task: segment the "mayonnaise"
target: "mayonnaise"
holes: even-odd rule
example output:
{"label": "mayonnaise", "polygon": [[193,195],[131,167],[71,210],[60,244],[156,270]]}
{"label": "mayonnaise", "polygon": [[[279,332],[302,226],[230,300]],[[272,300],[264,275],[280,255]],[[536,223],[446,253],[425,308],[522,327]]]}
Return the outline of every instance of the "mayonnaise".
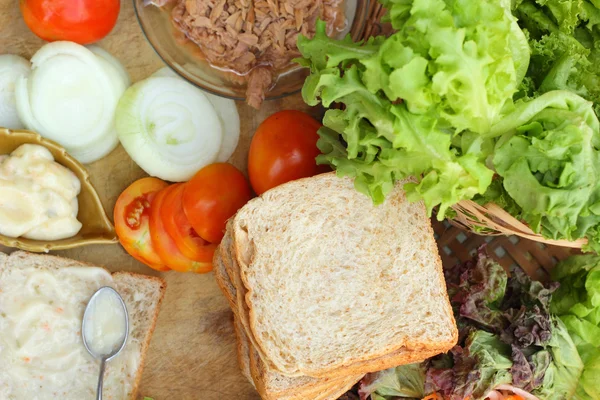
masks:
{"label": "mayonnaise", "polygon": [[[98,376],[98,361],[91,356],[84,347],[81,332],[81,326],[85,308],[90,298],[102,286],[116,286],[111,274],[102,268],[90,267],[66,267],[54,269],[32,266],[20,268],[5,268],[0,273],[0,400],[46,400],[50,399],[71,400],[94,400]],[[108,363],[106,367],[104,395],[106,399],[127,400],[133,388],[134,376],[140,365],[141,343],[130,334],[126,345],[121,353]]]}
{"label": "mayonnaise", "polygon": [[85,339],[89,349],[95,356],[108,356],[117,351],[122,344],[127,332],[126,313],[118,296],[114,291],[103,289],[91,299],[84,317],[85,318],[84,331]]}
{"label": "mayonnaise", "polygon": [[81,183],[73,172],[56,162],[49,150],[42,146],[31,144],[24,144],[11,153],[0,158],[0,234],[11,237],[23,237],[36,240],[57,240],[75,236],[83,225],[77,220],[78,206],[77,198],[81,189]]}

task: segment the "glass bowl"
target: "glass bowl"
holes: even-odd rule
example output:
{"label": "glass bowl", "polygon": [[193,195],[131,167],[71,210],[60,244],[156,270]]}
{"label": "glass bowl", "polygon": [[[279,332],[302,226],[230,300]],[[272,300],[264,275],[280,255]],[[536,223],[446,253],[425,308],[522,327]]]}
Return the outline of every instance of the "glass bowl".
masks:
{"label": "glass bowl", "polygon": [[[213,67],[206,61],[199,47],[191,41],[186,39],[183,33],[176,28],[171,20],[171,10],[173,5],[161,8],[152,4],[148,4],[148,0],[133,0],[136,16],[143,32],[148,41],[160,58],[176,73],[199,88],[219,96],[236,100],[245,100],[246,84],[243,78],[234,83],[230,74]],[[265,95],[265,100],[280,98],[297,92],[301,89],[305,79],[308,74],[308,70],[295,64],[279,75],[275,84]],[[358,40],[364,31],[369,7],[369,0],[345,0],[345,12],[350,22],[346,30],[354,40]]]}

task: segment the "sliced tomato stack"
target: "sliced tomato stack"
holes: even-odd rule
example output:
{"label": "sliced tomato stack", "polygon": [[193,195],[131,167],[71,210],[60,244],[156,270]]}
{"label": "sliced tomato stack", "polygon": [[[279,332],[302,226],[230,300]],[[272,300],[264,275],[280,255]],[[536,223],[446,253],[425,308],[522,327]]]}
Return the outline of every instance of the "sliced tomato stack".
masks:
{"label": "sliced tomato stack", "polygon": [[212,260],[215,251],[224,234],[226,221],[251,198],[251,188],[242,173],[230,164],[218,163],[209,165],[201,170],[187,183],[170,185],[156,178],[144,178],[135,182],[122,193],[117,201],[114,212],[115,228],[121,243],[127,252],[137,260],[159,271],[173,270],[180,272],[206,273],[212,270]]}

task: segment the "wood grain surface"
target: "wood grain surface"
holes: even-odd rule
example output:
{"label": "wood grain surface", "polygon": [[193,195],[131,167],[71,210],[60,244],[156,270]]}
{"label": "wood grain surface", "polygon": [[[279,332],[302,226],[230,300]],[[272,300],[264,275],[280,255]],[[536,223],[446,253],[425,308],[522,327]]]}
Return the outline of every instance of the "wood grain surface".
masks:
{"label": "wood grain surface", "polygon": [[[231,320],[232,316],[225,299],[218,288],[212,274],[198,275],[172,272],[161,274],[142,265],[127,254],[120,245],[98,245],[54,253],[59,255],[104,266],[113,271],[129,271],[151,275],[162,275],[167,281],[167,291],[147,358],[139,394],[159,400],[254,400],[260,398],[239,371],[236,355],[235,342]],[[117,26],[99,45],[117,57],[127,69],[134,83],[164,66],[144,37],[136,19],[131,1],[123,1]],[[112,211],[118,196],[131,182],[146,175],[130,158],[121,146],[107,157],[87,167],[105,208],[112,221]],[[45,42],[30,32],[21,17],[18,0],[0,0],[0,54],[11,53],[30,58]],[[237,104],[241,120],[241,136],[238,148],[230,162],[246,173],[247,153],[252,136],[259,123],[274,112],[284,109],[298,109],[311,112],[315,116],[320,112],[315,109],[310,110],[302,101],[298,94],[283,99],[265,102],[260,111],[253,110],[242,103]]]}

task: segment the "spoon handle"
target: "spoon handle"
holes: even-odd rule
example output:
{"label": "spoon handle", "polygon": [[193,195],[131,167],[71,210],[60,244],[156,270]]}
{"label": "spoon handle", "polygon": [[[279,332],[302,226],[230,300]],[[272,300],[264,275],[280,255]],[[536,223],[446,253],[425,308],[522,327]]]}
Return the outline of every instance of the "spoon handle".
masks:
{"label": "spoon handle", "polygon": [[100,365],[100,370],[98,382],[96,400],[102,400],[103,398],[102,391],[103,393],[103,383],[105,368],[105,364],[106,360],[102,357]]}

